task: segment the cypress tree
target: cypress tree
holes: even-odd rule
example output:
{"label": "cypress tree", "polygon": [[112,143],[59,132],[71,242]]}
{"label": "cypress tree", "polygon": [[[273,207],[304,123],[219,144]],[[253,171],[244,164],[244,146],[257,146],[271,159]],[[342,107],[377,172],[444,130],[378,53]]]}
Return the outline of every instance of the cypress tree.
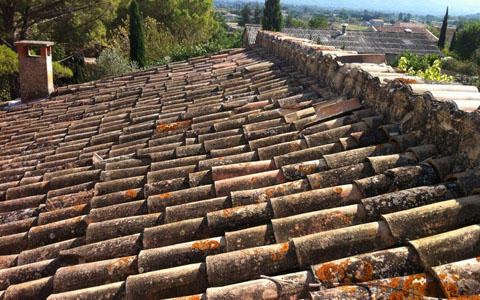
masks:
{"label": "cypress tree", "polygon": [[146,65],[145,44],[145,38],[143,28],[143,22],[140,13],[137,1],[133,0],[132,1],[129,7],[130,25],[129,37],[130,41],[130,59],[138,63],[140,67],[144,67]]}
{"label": "cypress tree", "polygon": [[453,52],[455,50],[456,42],[456,32],[458,31],[455,31],[453,35],[449,49],[449,51]]}
{"label": "cypress tree", "polygon": [[282,17],[280,4],[280,0],[266,0],[265,3],[264,12],[262,22],[262,26],[264,30],[279,31],[281,31],[282,27]]}
{"label": "cypress tree", "polygon": [[252,11],[251,8],[250,3],[247,3],[242,9],[240,13],[240,19],[238,23],[240,26],[244,26],[251,23],[251,15]]}
{"label": "cypress tree", "polygon": [[446,35],[448,23],[448,5],[447,7],[446,14],[445,14],[441,29],[439,38],[438,45],[441,48],[439,49],[443,49],[445,46]]}

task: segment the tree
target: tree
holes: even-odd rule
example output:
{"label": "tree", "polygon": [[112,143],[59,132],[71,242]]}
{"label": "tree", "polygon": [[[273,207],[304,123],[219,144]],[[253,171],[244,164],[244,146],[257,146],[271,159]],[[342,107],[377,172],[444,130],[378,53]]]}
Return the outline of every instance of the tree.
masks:
{"label": "tree", "polygon": [[281,31],[282,27],[282,17],[280,4],[280,0],[266,0],[265,3],[264,11],[263,15],[262,26],[264,30]]}
{"label": "tree", "polygon": [[329,25],[328,22],[327,18],[323,17],[315,17],[309,21],[309,24],[310,28],[328,28]]}
{"label": "tree", "polygon": [[288,14],[285,22],[285,26],[288,27],[293,27],[293,16],[290,14]]}
{"label": "tree", "polygon": [[257,2],[256,6],[254,10],[253,17],[253,23],[255,24],[259,24],[261,23],[262,11],[262,10]]}
{"label": "tree", "polygon": [[0,45],[0,103],[4,100],[10,100],[12,95],[13,97],[12,88],[12,84],[11,80],[12,76],[18,72],[18,63],[17,54],[12,50],[8,47],[4,45]]}
{"label": "tree", "polygon": [[240,13],[240,19],[238,23],[240,26],[244,26],[251,23],[251,19],[252,9],[250,3],[247,3],[242,9]]}
{"label": "tree", "polygon": [[480,48],[480,21],[473,21],[475,22],[464,23],[462,29],[457,31],[456,38],[455,51],[461,58],[466,59],[470,59],[472,56],[475,50]]}
{"label": "tree", "polygon": [[399,13],[398,17],[398,21],[402,22],[404,18],[404,13],[400,12],[402,13]]}
{"label": "tree", "polygon": [[[69,28],[70,24],[74,24],[73,28],[78,28],[78,32],[65,34],[63,36],[70,39],[77,34],[90,35],[93,28],[100,30],[96,27],[106,16],[111,17],[111,12],[116,10],[118,0],[32,0],[28,1],[10,0],[0,0],[0,30],[2,37],[2,42],[6,44],[13,49],[15,41],[23,39],[32,38],[31,34],[44,34],[56,28]],[[107,32],[103,30],[104,35]]]}
{"label": "tree", "polygon": [[446,14],[445,14],[440,32],[440,34],[438,42],[438,45],[442,50],[445,46],[446,35],[448,23],[448,5],[447,7]]}
{"label": "tree", "polygon": [[455,31],[452,38],[449,49],[449,51],[453,52],[454,50],[455,52],[456,42],[456,37],[457,31]]}
{"label": "tree", "polygon": [[130,17],[130,28],[129,32],[130,46],[130,60],[137,62],[140,67],[144,67],[146,65],[145,44],[145,38],[143,28],[143,22],[140,13],[137,1],[133,0],[130,5],[129,9]]}
{"label": "tree", "polygon": [[218,31],[219,27],[218,22],[214,19],[215,13],[213,6],[213,0],[177,0],[161,1],[145,0],[140,2],[141,9],[144,17],[151,17],[157,20],[177,38],[182,44],[191,46],[200,43],[209,41],[214,33]]}

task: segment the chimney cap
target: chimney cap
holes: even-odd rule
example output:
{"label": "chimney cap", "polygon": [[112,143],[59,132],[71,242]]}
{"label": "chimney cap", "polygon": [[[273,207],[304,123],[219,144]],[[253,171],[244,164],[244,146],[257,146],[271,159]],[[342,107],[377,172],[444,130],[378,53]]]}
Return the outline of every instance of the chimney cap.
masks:
{"label": "chimney cap", "polygon": [[346,27],[350,25],[347,23],[342,23],[341,25],[342,27]]}
{"label": "chimney cap", "polygon": [[407,28],[403,31],[407,33],[412,33],[413,32],[410,28]]}
{"label": "chimney cap", "polygon": [[15,45],[28,46],[35,46],[46,47],[50,47],[54,45],[55,43],[51,41],[46,41],[28,40],[23,40],[15,42]]}

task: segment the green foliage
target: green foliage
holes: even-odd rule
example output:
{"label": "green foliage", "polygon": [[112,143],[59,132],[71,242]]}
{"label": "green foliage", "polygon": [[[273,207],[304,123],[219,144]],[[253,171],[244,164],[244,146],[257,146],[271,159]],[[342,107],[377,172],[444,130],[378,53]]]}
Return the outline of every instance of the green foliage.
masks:
{"label": "green foliage", "polygon": [[438,45],[441,49],[445,48],[446,35],[448,23],[448,6],[444,17],[441,29],[439,38]]}
{"label": "green foliage", "polygon": [[412,69],[415,71],[420,71],[420,70],[424,71],[428,68],[431,67],[436,60],[439,60],[439,56],[435,54],[422,56],[416,55],[408,51],[407,51],[397,57],[396,61],[391,64],[394,66],[400,68],[400,60],[404,57],[403,62],[404,64],[402,70],[408,70]]}
{"label": "green foliage", "polygon": [[[146,43],[148,46],[146,50],[147,66],[162,65],[174,61],[178,61],[219,51],[225,49],[242,47],[242,32],[229,32],[224,18],[216,14],[216,21],[220,25],[209,40],[205,42],[192,45],[188,43],[184,43],[172,35],[161,23],[150,17],[144,18],[144,25],[146,36]],[[112,40],[110,49],[113,49],[126,58],[129,54],[129,37],[128,33],[129,21],[129,17],[112,34]]]}
{"label": "green foliage", "polygon": [[18,73],[18,61],[17,54],[8,47],[4,45],[0,45],[0,102],[2,101],[11,100],[10,89],[10,78]]}
{"label": "green foliage", "polygon": [[305,21],[297,19],[293,19],[292,22],[292,27],[299,28],[309,28],[309,25],[307,21]]}
{"label": "green foliage", "polygon": [[288,14],[286,19],[285,22],[285,27],[293,27],[293,18],[292,14]]}
{"label": "green foliage", "polygon": [[449,47],[449,51],[453,51],[452,52],[454,51],[456,46],[456,42],[457,38],[456,37],[457,31],[455,31],[453,35],[452,40]]}
{"label": "green foliage", "polygon": [[281,11],[280,0],[266,0],[265,3],[264,11],[263,15],[262,26],[264,30],[278,31],[279,33],[282,29],[282,16]]}
{"label": "green foliage", "polygon": [[448,82],[455,81],[453,77],[442,73],[441,68],[441,62],[438,58],[438,55],[436,60],[434,55],[424,56],[420,56],[412,54],[407,52],[407,53],[401,56],[398,61],[398,68],[406,72],[408,75],[421,77],[427,80],[436,81],[443,81]]}
{"label": "green foliage", "polygon": [[170,0],[166,1],[147,0],[143,0],[140,5],[145,17],[149,16],[155,19],[161,23],[163,28],[167,29],[175,37],[179,43],[187,45],[193,45],[207,42],[218,29],[219,24],[214,20],[215,14],[213,7],[213,0]]}
{"label": "green foliage", "polygon": [[53,69],[54,81],[56,85],[61,85],[65,84],[72,83],[72,79],[74,75],[73,71],[68,67],[63,65],[60,63],[56,61],[55,60],[52,64]]}
{"label": "green foliage", "polygon": [[64,66],[58,62],[54,61],[52,65],[53,69],[53,73],[55,77],[56,78],[61,79],[72,78],[73,76],[73,71],[69,68],[65,66]]}
{"label": "green foliage", "polygon": [[438,38],[440,35],[440,33],[436,27],[432,26],[428,26],[427,28],[432,34]]}
{"label": "green foliage", "polygon": [[130,45],[130,59],[136,62],[140,67],[144,67],[146,65],[145,42],[145,38],[143,28],[143,23],[142,18],[140,14],[139,8],[136,0],[133,0],[130,5],[129,9],[130,23],[129,37]]}
{"label": "green foliage", "polygon": [[118,50],[114,49],[104,49],[100,55],[97,60],[97,62],[93,76],[93,79],[99,79],[105,77],[114,76],[138,70],[138,66],[135,62],[131,62],[125,57],[120,54]]}
{"label": "green foliage", "polygon": [[315,17],[310,20],[308,24],[309,24],[310,28],[329,28],[328,19],[324,17]]}
{"label": "green foliage", "polygon": [[480,21],[475,21],[464,24],[462,28],[457,32],[457,36],[455,48],[456,53],[463,59],[468,59],[472,58],[472,56],[476,49],[480,48]]}
{"label": "green foliage", "polygon": [[4,45],[0,45],[0,77],[4,76],[8,76],[18,72],[18,61],[17,54],[12,50],[8,47]]}
{"label": "green foliage", "polygon": [[[151,65],[160,64],[164,63],[164,58],[170,55],[172,49],[178,42],[176,38],[171,34],[169,30],[162,26],[163,25],[152,17],[147,17],[143,19],[144,25],[145,39],[147,47],[146,48],[146,65],[150,66]],[[124,23],[118,26],[112,33],[110,45],[109,49],[117,49],[123,56],[128,57],[130,52],[129,30],[130,22],[128,16],[124,21]]]}
{"label": "green foliage", "polygon": [[249,24],[251,23],[251,19],[252,9],[250,3],[247,3],[242,9],[240,13],[240,19],[237,23],[241,26],[245,26],[245,24]]}
{"label": "green foliage", "polygon": [[224,32],[213,38],[211,42],[190,46],[186,46],[178,45],[173,48],[171,56],[171,61],[180,61],[185,60],[192,57],[202,56],[211,53],[215,53],[225,49],[233,48],[237,48],[242,46],[242,32]]}
{"label": "green foliage", "polygon": [[478,65],[475,63],[471,61],[464,61],[456,59],[456,58],[451,57],[446,59],[442,61],[442,67],[443,69],[463,74],[472,76],[478,74]]}
{"label": "green foliage", "polygon": [[260,24],[261,22],[262,14],[262,10],[257,2],[256,6],[254,10],[253,17],[253,23],[256,24]]}
{"label": "green foliage", "polygon": [[480,66],[480,48],[479,48],[475,50],[472,56],[472,61],[478,65]]}

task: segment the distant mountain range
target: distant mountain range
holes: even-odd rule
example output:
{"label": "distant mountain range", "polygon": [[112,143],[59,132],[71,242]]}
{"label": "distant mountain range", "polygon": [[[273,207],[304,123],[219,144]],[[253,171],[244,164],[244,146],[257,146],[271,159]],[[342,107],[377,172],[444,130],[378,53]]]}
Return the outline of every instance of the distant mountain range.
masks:
{"label": "distant mountain range", "polygon": [[381,0],[319,0],[315,1],[303,0],[283,0],[284,3],[302,5],[314,5],[326,8],[347,8],[355,10],[362,10],[366,9],[370,10],[390,12],[405,12],[414,14],[431,15],[443,15],[448,4],[450,7],[450,14],[455,15],[470,15],[478,13],[480,15],[480,0],[462,0],[452,1],[430,0],[424,0],[420,1],[416,0],[389,1]]}
{"label": "distant mountain range", "polygon": [[[450,7],[450,15],[468,15],[473,16],[478,15],[480,18],[480,0],[420,0],[408,0],[396,1],[374,0],[281,0],[282,3],[294,5],[313,5],[318,7],[331,9],[342,8],[346,8],[354,10],[362,10],[367,9],[372,11],[395,12],[403,12],[422,15],[433,15],[444,16],[447,5]],[[251,2],[256,0],[243,0],[245,2]],[[256,1],[263,2],[263,0],[258,0]],[[230,0],[233,2],[239,0]]]}

